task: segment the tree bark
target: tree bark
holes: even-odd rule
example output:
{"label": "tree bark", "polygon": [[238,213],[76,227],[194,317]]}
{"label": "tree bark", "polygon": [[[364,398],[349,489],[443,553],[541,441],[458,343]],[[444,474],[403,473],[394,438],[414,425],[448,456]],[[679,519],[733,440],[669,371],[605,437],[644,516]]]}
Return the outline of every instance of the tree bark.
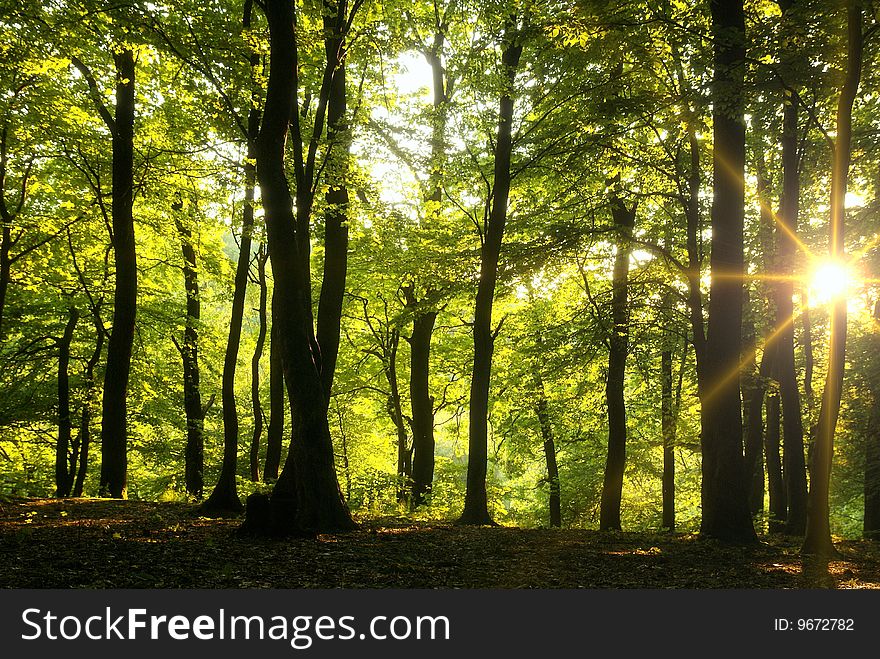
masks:
{"label": "tree bark", "polygon": [[766,430],[764,440],[768,480],[769,502],[769,518],[768,529],[770,533],[780,533],[784,531],[788,507],[781,455],[780,432],[781,404],[778,392],[773,392],[766,398]]}
{"label": "tree bark", "polygon": [[104,497],[125,498],[127,488],[127,396],[135,325],[137,294],[137,267],[134,231],[133,204],[134,195],[133,184],[135,96],[135,58],[132,49],[113,54],[117,78],[115,116],[110,126],[112,137],[112,201],[111,206],[115,272],[114,307],[105,372],[102,411],[100,492]]}
{"label": "tree bark", "polygon": [[85,479],[87,474],[91,435],[92,406],[94,401],[96,384],[94,371],[100,360],[105,338],[105,331],[97,307],[93,311],[93,318],[96,334],[96,340],[94,349],[86,364],[84,376],[85,383],[85,395],[82,407],[78,438],[77,443],[79,451],[77,471],[72,493],[73,497],[82,497]]}
{"label": "tree bark", "polygon": [[261,438],[264,421],[264,414],[260,399],[260,365],[267,332],[267,296],[266,265],[268,254],[261,244],[257,256],[258,275],[257,280],[260,289],[259,310],[259,329],[251,364],[251,398],[254,421],[254,427],[251,442],[249,456],[250,477],[253,482],[258,482],[260,478],[259,457]]}
{"label": "tree bark", "polygon": [[509,22],[504,33],[505,44],[501,59],[505,86],[499,102],[499,116],[494,157],[494,174],[491,209],[485,225],[480,254],[480,272],[475,304],[473,328],[474,356],[470,394],[468,461],[465,506],[457,523],[471,525],[486,525],[494,523],[488,511],[486,484],[488,461],[488,408],[492,357],[495,336],[492,326],[492,308],[504,231],[511,182],[512,128],[514,103],[512,95],[513,87],[522,52],[520,36]]}
{"label": "tree bark", "polygon": [[[606,399],[609,429],[608,434],[608,448],[600,507],[600,530],[621,530],[620,512],[626,455],[627,428],[626,423],[625,384],[626,362],[629,346],[628,277],[632,233],[634,225],[636,206],[628,209],[620,197],[617,189],[612,189],[611,216],[617,233],[616,254],[612,278],[612,297],[611,306],[612,326],[609,338],[609,356],[606,386]],[[611,185],[619,187],[619,176]]]}
{"label": "tree bark", "polygon": [[[845,351],[847,328],[847,300],[842,295],[832,301],[830,319],[828,368],[822,397],[811,471],[806,533],[802,550],[804,554],[831,556],[837,553],[831,539],[829,497],[835,431],[839,414],[845,364]],[[847,60],[845,76],[837,107],[837,137],[834,151],[831,184],[830,258],[842,263],[845,252],[845,198],[851,157],[852,111],[861,76],[863,41],[861,0],[848,0],[847,5]]]}
{"label": "tree bark", "polygon": [[[186,295],[186,316],[183,345],[180,349],[183,366],[184,407],[187,426],[187,437],[184,454],[185,460],[184,471],[186,491],[194,497],[199,498],[203,495],[204,447],[204,410],[201,403],[198,329],[200,321],[200,298],[197,257],[190,230],[179,217],[175,217],[184,263],[183,270]],[[176,210],[182,210],[181,203]]]}
{"label": "tree bark", "polygon": [[702,394],[702,512],[701,535],[732,542],[755,543],[756,538],[749,509],[744,466],[739,367],[741,345],[743,250],[745,137],[743,82],[745,63],[745,26],[742,0],[710,0],[714,41],[713,118],[714,135],[711,275],[707,348],[707,384],[712,388]]}
{"label": "tree bark", "polygon": [[58,367],[57,384],[58,406],[58,437],[56,447],[55,474],[56,491],[55,496],[60,498],[70,496],[75,474],[75,468],[76,450],[71,457],[71,434],[72,427],[71,418],[69,373],[70,349],[74,333],[79,317],[79,312],[76,308],[71,307],[62,337],[58,341]]}

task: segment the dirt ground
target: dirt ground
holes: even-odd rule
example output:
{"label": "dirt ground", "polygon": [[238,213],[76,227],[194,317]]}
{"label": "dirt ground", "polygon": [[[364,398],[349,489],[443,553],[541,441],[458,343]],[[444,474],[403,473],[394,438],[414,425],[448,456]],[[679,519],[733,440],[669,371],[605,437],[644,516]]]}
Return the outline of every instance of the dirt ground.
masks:
{"label": "dirt ground", "polygon": [[0,504],[0,588],[759,588],[880,588],[880,542],[840,541],[841,559],[825,564],[805,562],[799,557],[797,541],[768,536],[755,548],[730,547],[687,535],[503,528],[471,528],[448,525],[414,525],[398,520],[361,520],[360,531],[284,541],[241,538],[234,533],[240,521],[198,518],[192,505],[112,500],[81,499],[75,500],[33,500]]}

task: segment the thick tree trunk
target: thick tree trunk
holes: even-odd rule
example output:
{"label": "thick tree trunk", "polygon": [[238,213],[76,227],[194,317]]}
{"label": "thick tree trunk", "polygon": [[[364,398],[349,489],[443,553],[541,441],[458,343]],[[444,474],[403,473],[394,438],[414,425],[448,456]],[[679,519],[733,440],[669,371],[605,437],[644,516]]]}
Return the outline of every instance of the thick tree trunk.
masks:
{"label": "thick tree trunk", "polygon": [[[839,414],[845,364],[845,351],[847,328],[847,300],[842,295],[832,301],[830,317],[828,368],[822,398],[811,469],[807,527],[802,551],[806,554],[830,556],[836,553],[831,540],[829,503],[830,480],[835,431]],[[843,261],[845,250],[845,200],[851,156],[852,110],[858,89],[861,75],[863,41],[862,22],[862,6],[860,0],[849,0],[847,4],[847,57],[846,72],[837,107],[837,137],[834,152],[831,185],[830,258]]]}
{"label": "thick tree trunk", "polygon": [[264,482],[277,479],[280,467],[283,441],[285,411],[283,368],[281,361],[281,353],[280,340],[277,329],[275,297],[273,291],[272,304],[272,324],[270,334],[270,404],[265,463],[263,475]]}
{"label": "thick tree trunk", "polygon": [[458,524],[485,525],[494,523],[488,511],[486,484],[488,461],[488,418],[492,355],[495,337],[492,327],[492,309],[504,229],[507,218],[509,193],[511,184],[512,128],[514,102],[512,91],[522,51],[518,36],[508,23],[504,37],[507,42],[501,57],[505,86],[499,104],[499,116],[494,157],[494,177],[491,208],[484,232],[480,253],[480,272],[475,304],[473,328],[474,356],[470,395],[468,461],[465,504]]}
{"label": "thick tree trunk", "polygon": [[430,352],[431,339],[435,322],[438,315],[436,311],[424,309],[414,295],[414,286],[402,288],[407,308],[413,314],[412,333],[409,339],[410,347],[410,389],[413,442],[411,503],[414,507],[423,504],[430,493],[432,487],[435,462],[435,443],[433,431],[434,423],[433,397],[429,394]]}
{"label": "thick tree trunk", "polygon": [[[183,366],[184,407],[187,424],[187,438],[184,454],[185,460],[184,473],[186,491],[194,497],[201,498],[203,491],[204,441],[203,437],[204,413],[201,400],[200,381],[198,330],[200,319],[200,298],[197,257],[192,238],[192,232],[179,218],[175,218],[184,262],[183,270],[186,295],[186,316],[183,345],[180,349]],[[180,203],[178,210],[183,210]]]}
{"label": "thick tree trunk", "polygon": [[134,231],[133,206],[133,185],[135,94],[135,58],[132,49],[114,54],[117,81],[115,115],[111,128],[112,138],[112,201],[111,205],[115,272],[114,307],[112,325],[109,339],[105,374],[102,410],[100,491],[103,496],[122,498],[126,497],[127,481],[127,395],[133,343],[137,300],[137,268]]}
{"label": "thick tree trunk", "polygon": [[546,394],[544,390],[543,381],[538,374],[536,385],[537,393],[536,414],[538,418],[540,427],[547,472],[547,481],[549,485],[549,498],[548,502],[550,527],[561,528],[561,491],[556,449]]}
{"label": "thick tree trunk", "polygon": [[[620,512],[626,455],[627,428],[626,423],[625,384],[626,361],[629,347],[628,278],[632,234],[635,217],[635,207],[628,209],[618,195],[618,190],[613,190],[611,202],[611,213],[614,225],[617,231],[616,254],[612,278],[612,297],[611,306],[612,326],[609,338],[609,356],[606,386],[606,399],[608,418],[608,448],[600,507],[600,530],[621,530]],[[612,185],[619,185],[619,177]]]}
{"label": "thick tree trunk", "polygon": [[259,458],[261,438],[264,421],[264,415],[260,397],[260,365],[267,332],[267,302],[268,296],[266,276],[266,263],[269,255],[261,245],[257,256],[258,276],[257,280],[260,288],[259,309],[259,329],[251,364],[251,398],[254,421],[254,425],[249,454],[250,479],[254,482],[260,481]]}
{"label": "thick tree trunk", "polygon": [[55,471],[56,497],[66,497],[70,495],[75,473],[76,446],[73,451],[73,464],[71,464],[71,431],[72,427],[71,418],[69,373],[70,349],[74,331],[79,318],[79,312],[76,308],[71,307],[62,337],[58,341],[58,367],[57,384],[58,406],[58,437],[56,447]]}
{"label": "thick tree trunk", "polygon": [[748,543],[757,542],[749,509],[744,465],[739,368],[742,320],[742,300],[745,138],[743,80],[745,65],[745,26],[742,0],[711,0],[712,23],[714,40],[713,120],[714,132],[711,271],[713,275],[710,290],[707,348],[707,385],[711,388],[702,395],[702,535],[728,541]]}
{"label": "thick tree trunk", "polygon": [[[352,529],[354,525],[338,484],[327,414],[327,399],[321,375],[321,359],[314,333],[309,264],[309,221],[311,210],[309,191],[313,183],[311,161],[302,162],[302,135],[295,105],[298,89],[298,47],[293,4],[288,0],[266,0],[266,14],[270,35],[270,63],[264,117],[257,144],[257,166],[265,215],[268,245],[274,277],[277,308],[285,311],[276,315],[285,377],[291,410],[292,441],[288,457],[269,501],[269,516],[262,528],[252,530],[278,534]],[[291,124],[297,183],[296,217],[286,175],[284,157],[289,124]],[[340,14],[344,21],[345,13],[340,6]],[[260,526],[254,518],[252,527]]]}

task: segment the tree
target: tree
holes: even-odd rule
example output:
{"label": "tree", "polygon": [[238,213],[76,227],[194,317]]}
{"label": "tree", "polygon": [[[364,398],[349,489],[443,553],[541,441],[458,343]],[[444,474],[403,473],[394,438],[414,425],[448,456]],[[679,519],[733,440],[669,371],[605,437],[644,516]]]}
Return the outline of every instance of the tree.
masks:
{"label": "tree", "polygon": [[712,92],[714,133],[711,272],[712,276],[709,303],[709,325],[706,344],[707,374],[706,381],[710,389],[701,395],[702,413],[702,511],[701,534],[724,540],[750,543],[756,540],[749,510],[744,467],[739,368],[742,316],[745,131],[742,90],[745,61],[745,26],[742,0],[710,0],[715,68]]}
{"label": "tree", "polygon": [[[843,295],[839,295],[832,301],[829,337],[828,368],[822,398],[812,460],[806,532],[802,549],[803,554],[830,556],[836,553],[831,539],[829,505],[828,501],[835,431],[839,415],[844,372],[847,326],[847,301]],[[846,225],[845,200],[851,157],[852,110],[860,82],[864,37],[862,25],[862,6],[860,0],[850,0],[847,4],[847,50],[846,67],[837,105],[836,134],[831,181],[829,236],[829,255],[832,260],[842,262],[844,255],[844,242]]]}
{"label": "tree", "polygon": [[514,17],[509,17],[504,27],[501,63],[504,86],[500,101],[494,155],[494,175],[491,194],[491,207],[481,234],[480,272],[474,311],[473,332],[474,356],[470,395],[467,488],[464,508],[457,523],[473,525],[492,524],[486,493],[488,408],[493,346],[499,328],[492,327],[492,309],[505,225],[508,212],[508,200],[511,182],[512,129],[514,105],[512,90],[523,49],[522,36]]}

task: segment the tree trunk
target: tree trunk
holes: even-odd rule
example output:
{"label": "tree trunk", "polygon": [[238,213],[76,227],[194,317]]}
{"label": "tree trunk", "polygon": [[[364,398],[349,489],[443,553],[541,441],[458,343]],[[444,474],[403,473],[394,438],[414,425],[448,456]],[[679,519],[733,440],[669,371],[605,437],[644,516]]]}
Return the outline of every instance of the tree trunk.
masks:
{"label": "tree trunk", "polygon": [[272,325],[270,333],[270,411],[267,432],[267,441],[265,463],[263,475],[264,482],[278,479],[282,451],[285,408],[284,393],[283,367],[281,363],[281,355],[280,340],[277,328],[275,297],[273,291],[272,304]]}
{"label": "tree trunk", "polygon": [[85,395],[82,407],[78,438],[77,443],[79,449],[78,464],[75,482],[73,487],[72,496],[81,497],[83,493],[85,478],[87,474],[91,435],[92,406],[94,402],[96,385],[94,371],[100,360],[105,336],[105,331],[97,307],[93,311],[93,317],[96,333],[96,341],[94,349],[86,364],[84,377],[85,383]]}
{"label": "tree trunk", "polygon": [[[3,325],[5,305],[6,298],[11,277],[11,244],[12,240],[11,229],[7,219],[3,217],[3,226],[0,232],[0,340],[3,336]],[[2,205],[5,209],[5,200]],[[0,193],[5,192],[0,189]]]}
{"label": "tree trunk", "polygon": [[[616,254],[612,278],[612,298],[611,305],[612,325],[609,341],[609,356],[606,386],[606,398],[609,428],[608,433],[608,448],[600,507],[600,530],[621,530],[620,512],[626,456],[626,442],[627,438],[625,392],[625,377],[626,361],[629,347],[628,276],[632,234],[636,208],[628,209],[620,198],[618,189],[614,189],[612,193],[611,206],[612,219],[617,232]],[[611,185],[619,187],[619,176]]]}
{"label": "tree trunk", "polygon": [[480,272],[475,304],[473,328],[474,356],[470,395],[468,461],[465,504],[458,524],[485,525],[494,523],[488,511],[486,484],[488,453],[488,407],[492,357],[495,335],[492,328],[492,309],[504,229],[507,218],[509,193],[511,184],[512,128],[514,102],[512,91],[522,51],[519,37],[509,22],[503,35],[506,42],[501,59],[505,85],[500,101],[495,153],[491,209],[485,226],[480,253]]}
{"label": "tree trunk", "polygon": [[413,440],[411,505],[415,507],[424,503],[429,495],[432,487],[435,462],[435,443],[433,431],[434,422],[433,397],[429,394],[430,346],[434,326],[438,313],[432,310],[426,310],[415,297],[413,285],[402,289],[408,310],[412,313],[412,333],[410,339],[410,390]]}
{"label": "tree trunk", "polygon": [[744,459],[749,501],[749,508],[752,515],[757,515],[763,508],[764,491],[763,447],[763,406],[766,387],[766,376],[763,369],[771,348],[766,346],[762,360],[761,369],[755,369],[755,356],[757,335],[750,300],[749,287],[744,288],[744,302],[745,308],[743,330],[744,350],[752,356],[743,367],[742,404],[744,431]]}
{"label": "tree trunk", "polygon": [[135,58],[132,49],[113,54],[117,79],[115,117],[111,125],[112,141],[112,201],[111,205],[115,272],[114,307],[112,325],[109,339],[104,384],[102,411],[100,492],[104,497],[125,498],[127,488],[127,396],[135,323],[137,295],[137,268],[134,233],[133,204],[133,179],[135,96]]}
{"label": "tree trunk", "polygon": [[[291,410],[292,439],[288,457],[271,496],[267,532],[279,534],[352,529],[354,525],[338,484],[327,414],[328,410],[312,316],[309,253],[311,200],[308,195],[313,183],[311,161],[302,162],[303,139],[295,102],[298,91],[298,46],[294,8],[290,0],[266,0],[266,14],[270,35],[270,62],[264,118],[257,143],[257,167],[265,216],[269,252],[274,276],[276,303],[284,312],[276,315],[281,347],[281,357]],[[296,217],[286,175],[284,157],[289,124],[291,128],[297,182]],[[344,7],[339,7],[340,22],[345,20]],[[331,71],[336,67],[330,62],[327,68]]]}
{"label": "tree trunk", "polygon": [[260,478],[259,461],[260,443],[264,421],[264,415],[260,399],[260,366],[267,330],[267,298],[266,263],[269,255],[261,245],[257,254],[258,282],[260,288],[259,311],[259,328],[258,335],[251,364],[251,398],[254,421],[254,426],[249,455],[250,477],[253,482],[258,482]]}
{"label": "tree trunk", "polygon": [[[185,486],[188,493],[194,497],[201,498],[203,491],[204,441],[203,437],[204,419],[200,388],[200,371],[198,357],[198,329],[200,321],[200,298],[197,257],[190,230],[179,217],[175,217],[184,263],[183,270],[186,295],[186,316],[183,345],[180,349],[183,366],[184,407],[187,421],[187,437],[184,455],[185,459]],[[182,203],[176,206],[176,210],[182,210]]]}
{"label": "tree trunk", "polygon": [[780,533],[784,531],[788,508],[785,484],[783,476],[783,466],[780,449],[780,398],[777,392],[773,392],[766,398],[766,429],[764,441],[768,480],[769,502],[769,518],[768,529],[770,533]]}
{"label": "tree trunk", "polygon": [[661,428],[663,452],[662,489],[662,527],[671,531],[675,531],[675,473],[674,450],[676,438],[676,424],[673,395],[673,354],[671,350],[665,348],[661,353]]}
{"label": "tree trunk", "polygon": [[411,460],[412,454],[408,440],[407,424],[404,417],[397,374],[397,352],[399,344],[399,332],[395,329],[390,329],[386,357],[383,361],[383,367],[389,387],[389,394],[387,402],[387,410],[396,429],[397,441],[397,503],[408,503],[412,472]]}
{"label": "tree trunk", "polygon": [[[71,444],[71,419],[69,373],[70,349],[74,331],[79,318],[79,311],[71,306],[63,334],[58,343],[58,370],[57,383],[58,405],[58,437],[56,447],[55,474],[56,491],[55,496],[60,498],[69,496],[72,488],[75,471],[72,467],[70,454]],[[74,449],[73,456],[77,455]]]}
{"label": "tree trunk", "polygon": [[[803,553],[830,557],[836,553],[831,540],[829,501],[830,481],[835,431],[839,414],[845,364],[845,351],[847,328],[847,299],[842,295],[832,301],[830,317],[828,368],[821,404],[812,463],[808,505],[809,509]],[[848,28],[846,72],[837,107],[837,137],[834,152],[831,185],[830,258],[839,262],[843,262],[845,250],[845,199],[851,156],[852,110],[861,77],[863,37],[862,28],[862,8],[860,0],[849,0],[847,4]]]}
{"label": "tree trunk", "polygon": [[561,528],[561,491],[555,443],[548,406],[548,402],[540,374],[537,375],[537,395],[536,414],[538,418],[541,431],[542,441],[547,471],[547,481],[549,485],[549,517],[550,527]]}
{"label": "tree trunk", "polygon": [[745,26],[742,0],[710,0],[714,41],[713,120],[714,131],[711,271],[713,275],[710,290],[707,348],[707,385],[712,388],[702,394],[702,535],[732,542],[755,543],[756,538],[749,509],[744,466],[739,368],[742,320],[742,301],[745,137],[743,84],[745,49]]}
{"label": "tree trunk", "polygon": [[[872,401],[866,439],[863,534],[866,539],[880,540],[880,374],[875,371],[869,374],[870,389]],[[880,299],[875,303],[874,312],[874,328],[871,340],[872,354],[875,359],[880,355]]]}

